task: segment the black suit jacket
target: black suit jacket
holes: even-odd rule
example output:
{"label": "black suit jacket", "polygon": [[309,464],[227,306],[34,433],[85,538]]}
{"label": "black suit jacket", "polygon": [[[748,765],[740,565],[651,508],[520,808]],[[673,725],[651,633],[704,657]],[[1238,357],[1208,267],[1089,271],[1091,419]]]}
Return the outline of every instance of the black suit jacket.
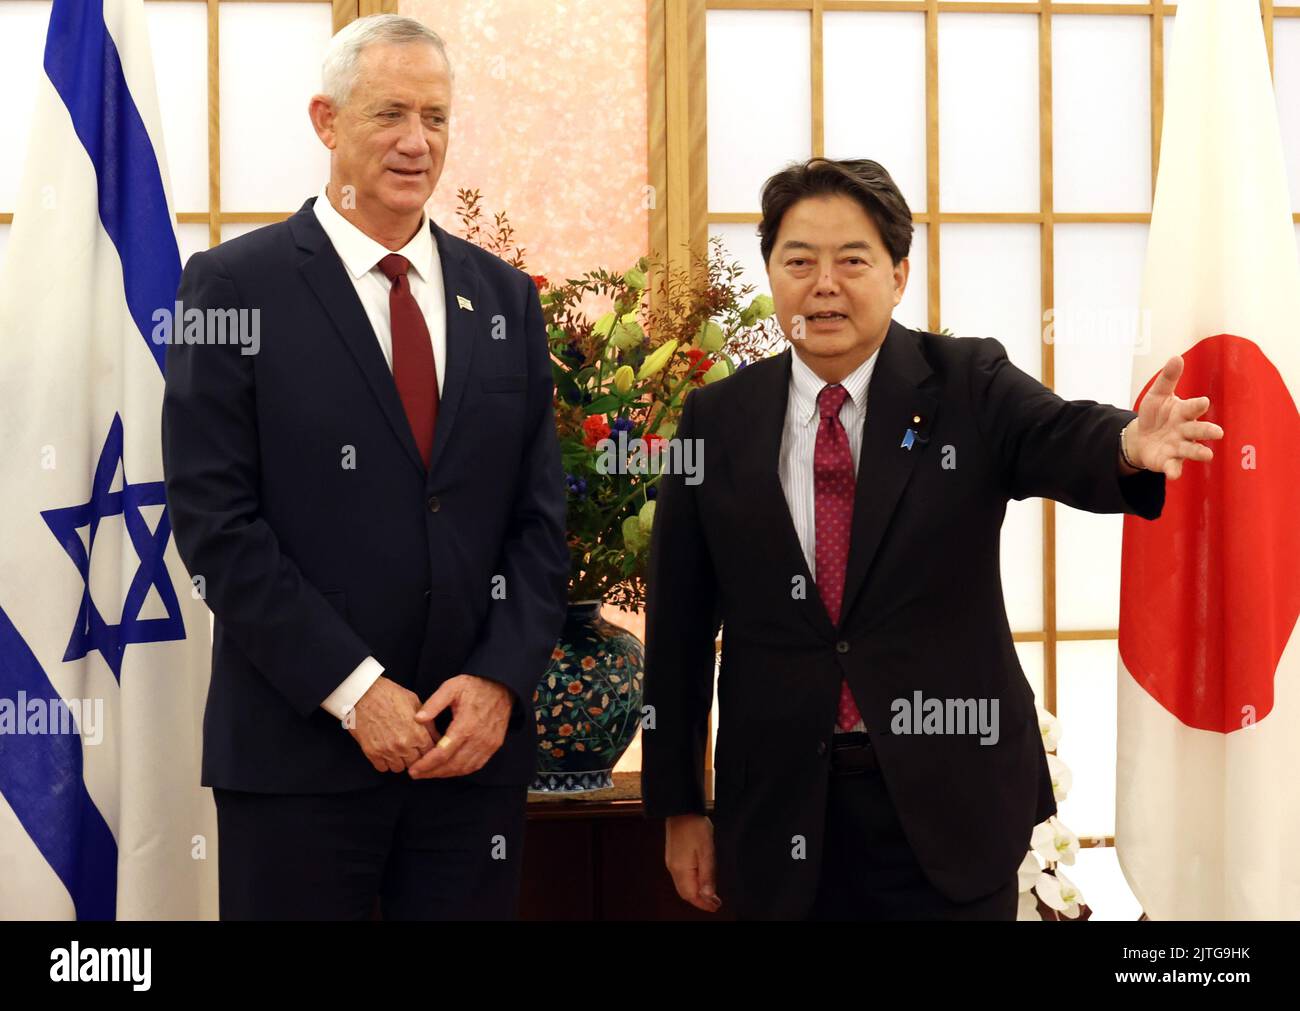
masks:
{"label": "black suit jacket", "polygon": [[[1129,512],[1155,519],[1163,508],[1164,476],[1146,472],[1123,479],[1117,473],[1118,437],[1134,413],[1088,401],[1066,402],[1010,363],[998,341],[917,333],[892,322],[871,377],[858,473],[841,623],[832,625],[808,572],[777,472],[788,393],[790,350],[689,395],[677,435],[703,442],[703,480],[693,487],[676,475],[663,479],[654,529],[649,580],[646,691],[656,728],[645,732],[643,786],[647,813],[656,817],[705,810],[702,772],[719,622],[723,630],[715,775],[715,841],[722,902],[746,917],[800,918],[808,912],[818,883],[831,742],[841,679],[846,677],[872,737],[887,788],[917,859],[934,886],[953,901],[970,901],[1007,883],[1024,857],[1033,826],[1056,811],[1031,691],[1014,650],[1000,583],[999,540],[1007,499],[1042,495],[1093,512]],[[998,699],[1000,739],[988,746],[975,735],[892,735],[893,703],[918,691],[927,699]],[[909,427],[919,435],[911,450],[901,445]]]}
{"label": "black suit jacket", "polygon": [[179,551],[215,616],[212,677],[204,719],[203,784],[255,792],[332,792],[369,787],[383,780],[353,738],[319,705],[368,654],[384,665],[386,676],[426,698],[445,680],[463,672],[499,681],[513,692],[514,707],[505,744],[473,778],[486,783],[522,784],[534,775],[535,736],[531,699],[563,620],[569,564],[564,532],[565,498],[552,406],[552,375],[537,290],[528,276],[433,224],[446,291],[446,370],[430,466],[425,471],[388,366],[350,278],[308,202],[294,216],[190,257],[177,296],[185,308],[260,309],[260,350],[245,356],[238,345],[169,345],[162,427],[167,504]]}

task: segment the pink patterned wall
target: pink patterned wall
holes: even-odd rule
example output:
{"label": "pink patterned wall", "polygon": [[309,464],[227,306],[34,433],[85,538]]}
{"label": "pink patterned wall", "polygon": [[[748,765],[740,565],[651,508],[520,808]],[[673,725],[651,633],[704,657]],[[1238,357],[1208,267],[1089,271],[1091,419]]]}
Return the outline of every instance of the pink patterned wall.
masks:
{"label": "pink patterned wall", "polygon": [[461,187],[481,190],[484,212],[506,211],[527,254],[529,272],[560,278],[599,266],[624,269],[648,250],[648,212],[644,206],[647,181],[646,0],[402,0],[399,12],[418,19],[444,37],[456,75],[447,163],[430,208],[436,221],[458,234],[455,193]]}
{"label": "pink patterned wall", "polygon": [[[648,251],[647,167],[646,0],[401,0],[399,11],[429,26],[445,39],[456,77],[447,163],[430,208],[439,224],[459,234],[455,194],[459,187],[481,190],[484,212],[507,211],[532,273],[563,279],[598,266],[623,270]],[[607,610],[608,617],[644,638],[644,617]],[[619,772],[640,768],[639,737],[618,765]]]}

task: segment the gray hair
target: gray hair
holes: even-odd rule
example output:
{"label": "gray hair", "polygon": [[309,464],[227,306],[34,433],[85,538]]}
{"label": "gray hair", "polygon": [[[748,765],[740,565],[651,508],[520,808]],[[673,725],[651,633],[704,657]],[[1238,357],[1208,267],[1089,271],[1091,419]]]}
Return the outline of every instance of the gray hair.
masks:
{"label": "gray hair", "polygon": [[326,50],[322,66],[322,91],[338,106],[345,104],[355,83],[361,52],[370,44],[409,44],[422,42],[433,45],[447,65],[449,75],[454,84],[454,74],[442,38],[430,29],[415,19],[395,14],[379,14],[355,19],[333,36]]}

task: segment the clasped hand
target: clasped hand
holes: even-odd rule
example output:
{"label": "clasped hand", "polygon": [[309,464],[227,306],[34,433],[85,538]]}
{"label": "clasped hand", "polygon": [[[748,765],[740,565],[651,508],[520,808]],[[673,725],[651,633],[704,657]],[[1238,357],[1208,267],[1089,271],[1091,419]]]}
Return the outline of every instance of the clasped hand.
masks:
{"label": "clasped hand", "polygon": [[[422,706],[416,694],[381,675],[357,703],[345,725],[378,772],[406,772],[414,779],[449,778],[467,775],[480,769],[503,743],[513,701],[508,689],[496,682],[464,673],[445,681]],[[453,717],[445,733],[439,733],[434,723],[437,716],[450,707]]]}

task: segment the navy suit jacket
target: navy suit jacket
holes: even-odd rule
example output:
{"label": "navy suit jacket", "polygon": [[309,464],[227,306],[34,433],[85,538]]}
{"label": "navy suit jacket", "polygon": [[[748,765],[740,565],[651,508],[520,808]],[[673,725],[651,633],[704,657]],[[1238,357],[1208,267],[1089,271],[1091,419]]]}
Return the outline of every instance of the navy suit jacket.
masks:
{"label": "navy suit jacket", "polygon": [[473,779],[492,784],[523,784],[533,776],[536,742],[531,699],[563,622],[569,563],[564,531],[565,497],[552,405],[552,374],[538,292],[528,275],[430,223],[439,250],[447,302],[446,372],[430,465],[426,473],[387,364],[349,276],[313,212],[311,199],[291,218],[190,257],[178,293],[183,308],[260,310],[259,349],[246,355],[239,344],[169,344],[162,426],[167,505],[180,554],[215,616],[212,675],[204,719],[203,785],[255,792],[336,792],[373,786],[383,780],[351,736],[320,704],[370,654],[385,666],[385,675],[425,699],[446,679],[465,672],[503,683],[513,694],[513,711],[505,743]]}
{"label": "navy suit jacket", "polygon": [[[847,679],[873,740],[883,779],[909,843],[930,882],[951,901],[968,902],[1007,884],[1027,851],[1033,827],[1057,811],[1032,695],[1015,651],[1000,581],[1000,531],[1008,500],[1041,495],[1087,511],[1157,518],[1164,504],[1164,475],[1148,472],[1119,476],[1119,434],[1135,413],[1090,401],[1065,401],[1011,363],[996,339],[960,339],[914,331],[892,322],[869,383],[840,622],[832,624],[813,582],[780,484],[778,462],[788,396],[790,350],[690,394],[676,435],[701,440],[704,479],[693,487],[677,474],[662,479],[649,570],[646,701],[655,708],[656,727],[643,735],[643,793],[650,816],[705,812],[703,761],[715,670],[715,632],[722,626],[714,819],[720,897],[744,918],[799,918],[808,914],[819,883],[832,737],[842,680]],[[926,699],[997,702],[998,740],[985,745],[974,732],[927,735],[894,732],[897,701],[913,702],[917,691]]]}

